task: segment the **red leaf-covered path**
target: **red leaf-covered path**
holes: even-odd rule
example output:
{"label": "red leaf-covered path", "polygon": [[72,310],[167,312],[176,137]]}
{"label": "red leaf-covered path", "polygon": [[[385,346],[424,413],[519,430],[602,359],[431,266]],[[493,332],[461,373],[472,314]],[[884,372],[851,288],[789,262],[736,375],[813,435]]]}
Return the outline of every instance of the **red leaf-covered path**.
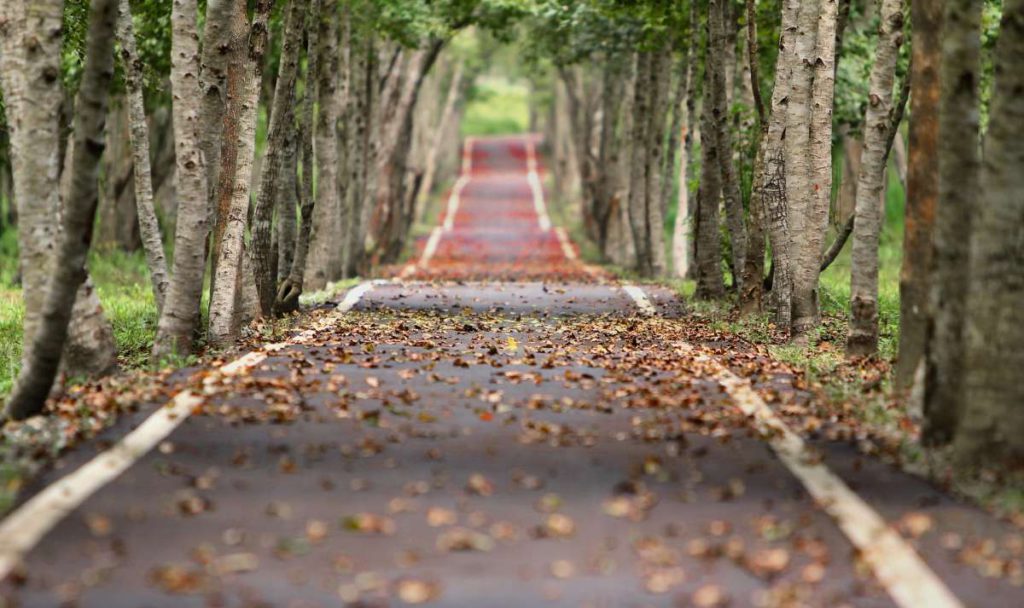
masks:
{"label": "red leaf-covered path", "polygon": [[530,138],[476,139],[440,224],[397,278],[362,284],[344,296],[336,310],[312,312],[308,327],[283,344],[263,346],[230,364],[200,371],[168,391],[168,400],[142,405],[98,440],[69,454],[26,492],[19,507],[0,526],[0,594],[15,606],[154,606],[722,606],[1023,606],[1020,531],[854,449],[842,420],[824,420],[809,438],[794,434],[815,404],[790,371],[743,344],[700,329],[664,287],[621,285],[577,261],[573,245],[548,222]]}

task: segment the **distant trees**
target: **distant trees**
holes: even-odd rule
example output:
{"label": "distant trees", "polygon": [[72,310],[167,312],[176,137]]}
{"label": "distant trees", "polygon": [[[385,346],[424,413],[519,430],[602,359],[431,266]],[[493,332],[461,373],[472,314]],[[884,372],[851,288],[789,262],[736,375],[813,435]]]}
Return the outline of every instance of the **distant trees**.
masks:
{"label": "distant trees", "polygon": [[[79,200],[109,197],[114,191],[134,206],[159,318],[152,350],[154,361],[194,353],[204,340],[202,303],[209,283],[208,344],[229,345],[249,319],[295,310],[308,276],[315,287],[396,259],[416,213],[417,187],[428,168],[436,184],[442,150],[411,143],[450,136],[452,117],[478,68],[466,69],[461,60],[437,63],[453,35],[471,25],[501,30],[523,8],[486,0],[405,1],[333,0],[289,0],[275,13],[273,1],[207,0],[202,18],[196,0],[162,3],[119,0],[54,0],[41,3],[16,0],[0,5],[0,85],[6,126],[0,172],[3,195],[16,202],[22,286],[26,305],[23,377],[7,413],[20,418],[40,410],[58,361],[70,374],[105,372],[114,362],[113,336],[90,281],[77,288],[90,231]],[[89,7],[112,19],[105,43],[118,46],[118,73],[99,65],[98,47],[61,34],[62,22],[79,32]],[[118,150],[130,149],[117,164],[117,185],[90,196],[84,185],[96,171],[84,165],[105,155],[96,140],[115,136]],[[124,89],[124,129],[104,131],[106,91]],[[67,145],[60,122],[71,105],[62,92],[66,80],[78,95]],[[58,337],[68,289],[78,294],[66,341]],[[258,148],[256,124],[261,106],[269,108],[270,132],[265,151]],[[415,112],[425,82],[433,89],[449,86],[448,98],[425,101],[432,109]],[[165,261],[164,232],[171,232],[171,262]],[[281,54],[272,42],[278,31],[285,38]],[[33,353],[39,331],[47,347]],[[445,120],[420,120],[443,112]],[[53,220],[63,212],[66,228]],[[53,185],[67,183],[65,195]],[[97,72],[108,80],[97,85]]]}

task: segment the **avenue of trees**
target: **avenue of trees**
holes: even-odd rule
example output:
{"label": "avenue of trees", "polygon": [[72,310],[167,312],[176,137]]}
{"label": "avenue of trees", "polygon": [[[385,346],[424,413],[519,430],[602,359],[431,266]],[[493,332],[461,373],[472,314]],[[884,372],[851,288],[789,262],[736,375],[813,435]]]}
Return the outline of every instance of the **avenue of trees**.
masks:
{"label": "avenue of trees", "polygon": [[366,276],[405,253],[411,228],[457,153],[459,111],[487,57],[468,58],[453,41],[472,30],[492,44],[517,40],[537,103],[534,112],[551,154],[555,192],[570,201],[603,260],[648,278],[691,278],[698,298],[734,301],[741,314],[767,314],[795,344],[810,344],[821,321],[820,275],[849,241],[851,250],[848,354],[872,357],[879,345],[879,251],[888,171],[895,171],[906,192],[897,386],[924,388],[924,438],[932,445],[950,444],[964,464],[1024,460],[1024,386],[1014,378],[1024,366],[1024,82],[1024,0],[403,0],[5,0],[0,7],[0,79],[4,127],[0,141],[0,197],[13,202],[1,228],[16,226],[25,317],[21,373],[6,404],[6,415],[19,419],[39,412],[61,368],[70,375],[98,375],[111,369],[116,355],[111,331],[85,263],[93,239],[144,250],[159,317],[151,351],[155,361],[190,354],[202,343],[228,346],[248,322],[297,310],[299,295],[345,277]]}

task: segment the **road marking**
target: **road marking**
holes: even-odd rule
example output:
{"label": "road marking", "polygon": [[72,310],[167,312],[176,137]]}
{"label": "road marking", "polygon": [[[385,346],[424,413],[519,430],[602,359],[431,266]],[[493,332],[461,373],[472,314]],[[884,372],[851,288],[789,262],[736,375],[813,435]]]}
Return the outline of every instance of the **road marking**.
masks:
{"label": "road marking", "polygon": [[572,245],[564,228],[562,227],[556,227],[554,230],[559,241],[564,255],[568,259],[572,261],[577,261],[578,257],[576,252]]}
{"label": "road marking", "polygon": [[391,283],[386,279],[374,279],[376,280],[365,281],[354,287],[348,291],[343,299],[335,309],[340,313],[344,313],[350,311],[361,299],[365,294],[373,290],[376,286]]}
{"label": "road marking", "polygon": [[454,225],[454,221],[460,202],[461,191],[465,187],[469,180],[468,176],[464,175],[458,178],[455,183],[448,199],[443,226],[445,232],[452,232]]}
{"label": "road marking", "polygon": [[[162,406],[116,444],[77,469],[45,488],[0,522],[0,581],[4,580],[30,550],[63,519],[104,486],[115,479],[165,439],[193,413],[204,401],[202,394],[193,389],[186,389],[176,394],[166,405]],[[237,375],[262,363],[269,353],[313,338],[318,332],[332,323],[336,314],[348,312],[375,286],[389,281],[376,280],[362,283],[349,291],[333,315],[329,315],[314,327],[304,331],[285,343],[277,343],[264,346],[262,351],[252,351],[220,367],[202,381],[205,387],[226,378]]]}
{"label": "road marking", "polygon": [[624,283],[621,287],[634,301],[641,313],[648,316],[655,315],[657,311],[643,290],[637,286]]}
{"label": "road marking", "polygon": [[461,173],[464,175],[470,175],[472,167],[472,148],[475,141],[473,137],[467,137],[464,144],[462,154],[462,162]]}
{"label": "road marking", "polygon": [[[808,449],[803,439],[786,425],[752,388],[748,380],[739,377],[708,355],[698,354],[698,360],[711,364],[716,371],[716,379],[744,414],[752,418],[757,429],[790,472],[799,480],[821,508],[831,517],[850,542],[859,550],[861,559],[870,567],[875,577],[899,607],[906,608],[962,608],[962,604],[910,545],[870,506],[852,490]],[[641,288],[624,284],[623,289],[632,296],[640,311],[654,310]],[[681,344],[680,351],[691,353],[695,350],[688,344]]]}
{"label": "road marking", "polygon": [[550,230],[552,225],[546,206],[542,186],[537,169],[537,164],[534,140],[531,138],[526,140],[527,166],[528,169],[527,180],[531,190],[535,211],[538,217],[539,228],[542,232],[546,232]]}

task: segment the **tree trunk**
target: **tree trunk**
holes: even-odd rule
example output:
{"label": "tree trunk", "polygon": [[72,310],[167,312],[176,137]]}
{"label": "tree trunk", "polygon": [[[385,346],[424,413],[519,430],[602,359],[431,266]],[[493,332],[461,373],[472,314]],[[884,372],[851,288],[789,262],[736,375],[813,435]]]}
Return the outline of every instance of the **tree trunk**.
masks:
{"label": "tree trunk", "polygon": [[428,198],[432,193],[439,162],[439,155],[444,144],[444,138],[455,114],[456,106],[460,101],[462,94],[465,63],[462,59],[458,59],[450,79],[449,85],[441,115],[427,151],[426,156],[424,175],[418,198],[417,209],[417,216],[421,215]]}
{"label": "tree trunk", "polygon": [[285,135],[279,180],[276,186],[276,203],[277,219],[274,225],[274,244],[277,254],[274,274],[277,281],[289,272],[293,262],[296,237],[298,186],[297,176],[298,134],[294,126],[294,108],[287,108],[286,123],[293,126]]}
{"label": "tree trunk", "polygon": [[713,110],[715,102],[714,97],[716,88],[713,82],[716,61],[709,8],[706,48],[705,73],[701,121],[701,177],[698,191],[696,237],[696,256],[697,280],[696,297],[700,299],[719,299],[725,296],[725,291],[721,261],[721,246],[719,234],[719,213],[721,193],[721,164],[718,158],[718,149]]}
{"label": "tree trunk", "polygon": [[664,177],[663,170],[665,151],[665,140],[666,120],[669,107],[668,91],[671,80],[672,50],[666,43],[663,48],[654,52],[651,64],[651,81],[653,95],[650,104],[651,109],[650,124],[647,131],[648,139],[645,162],[645,213],[646,229],[650,245],[651,272],[654,277],[664,276],[666,272],[666,255],[664,237],[664,212],[666,204],[660,197],[663,191],[661,181]]}
{"label": "tree trunk", "polygon": [[903,39],[903,0],[882,0],[875,61],[871,71],[867,106],[864,121],[864,146],[857,186],[851,269],[851,315],[846,354],[853,356],[868,356],[876,353],[878,345],[878,247],[883,214],[878,201],[883,193],[886,162],[888,155],[888,137],[892,119],[893,88],[896,64]]}
{"label": "tree trunk", "polygon": [[288,8],[282,44],[281,56],[269,122],[266,149],[261,165],[261,171],[252,216],[252,260],[258,296],[260,314],[268,317],[272,315],[277,289],[277,281],[273,267],[275,262],[272,258],[272,224],[274,207],[277,202],[282,167],[290,163],[284,156],[287,135],[294,130],[291,108],[293,104],[297,72],[301,54],[303,26],[305,22],[307,3],[301,0],[292,0]]}
{"label": "tree trunk", "polygon": [[804,0],[797,23],[796,43],[797,67],[793,72],[787,113],[786,148],[787,195],[790,207],[789,217],[793,246],[793,299],[791,329],[794,336],[803,336],[819,324],[818,297],[818,281],[821,255],[827,226],[831,187],[831,144],[837,4],[836,0]]}
{"label": "tree trunk", "polygon": [[[200,124],[212,123],[215,116],[221,117],[212,127],[219,137],[202,145],[210,147],[220,166],[208,172],[216,177],[217,182],[208,187],[212,232],[209,242],[210,280],[209,293],[216,291],[217,269],[231,208],[239,159],[238,139],[243,115],[241,100],[250,66],[246,59],[250,35],[250,23],[247,16],[244,2],[236,1],[233,5],[231,14],[223,17],[230,28],[225,52],[231,56],[226,64],[220,64],[220,59],[209,58],[213,65],[209,70],[211,81],[203,90],[203,104],[200,116]],[[215,32],[221,36],[220,28]],[[225,76],[220,78],[221,70]]]}
{"label": "tree trunk", "polygon": [[149,132],[144,106],[142,72],[143,66],[138,53],[131,13],[128,0],[119,0],[117,34],[122,63],[124,68],[134,172],[134,184],[139,228],[158,314],[162,311],[169,283],[162,237],[154,206]]}
{"label": "tree trunk", "polygon": [[[670,162],[669,166],[676,171],[678,186],[677,204],[672,236],[672,265],[674,277],[682,279],[686,278],[689,265],[689,242],[690,238],[689,221],[689,186],[688,173],[691,145],[691,136],[690,123],[692,119],[691,107],[693,103],[691,95],[693,84],[696,58],[694,51],[695,44],[687,44],[680,71],[680,81],[674,108],[676,113],[673,122],[676,140],[678,144],[678,162]],[[689,24],[691,35],[696,31],[696,22],[697,16],[696,3],[691,3],[689,14]]]}
{"label": "tree trunk", "polygon": [[909,131],[909,154],[902,265],[900,272],[900,321],[899,350],[895,373],[895,385],[904,391],[911,387],[917,370],[925,355],[929,321],[931,317],[929,298],[932,270],[933,248],[932,243],[939,186],[939,127],[938,122],[941,88],[939,77],[943,4],[940,0],[914,0],[911,5],[911,22],[913,29],[911,71],[911,107]]}
{"label": "tree trunk", "polygon": [[373,34],[364,30],[353,32],[352,91],[350,114],[352,123],[349,149],[347,155],[351,160],[349,177],[351,185],[348,191],[343,213],[345,232],[345,251],[344,264],[346,277],[356,276],[362,262],[363,244],[363,223],[364,209],[370,184],[370,171],[373,164],[374,149],[371,134],[373,127],[373,107],[376,103],[377,62]]}
{"label": "tree trunk", "polygon": [[765,253],[765,220],[766,214],[762,177],[765,164],[766,143],[769,126],[762,98],[759,71],[759,51],[757,39],[755,0],[746,0],[747,38],[747,59],[746,63],[749,82],[750,101],[755,111],[757,130],[760,136],[752,170],[752,179],[751,196],[749,205],[750,217],[748,229],[748,248],[744,263],[739,298],[739,307],[741,314],[759,313],[763,308],[763,284]]}
{"label": "tree trunk", "polygon": [[[237,140],[228,143],[235,149],[235,169],[233,175],[226,174],[226,164],[221,167],[221,187],[230,181],[230,205],[225,219],[225,227],[217,260],[210,301],[209,335],[211,343],[220,346],[234,340],[239,329],[243,280],[248,279],[242,271],[242,257],[246,255],[243,236],[250,202],[250,187],[255,149],[255,134],[264,61],[268,35],[267,22],[274,0],[258,0],[250,28],[248,54],[240,84],[240,94],[236,97],[229,92],[227,114],[238,115]],[[223,189],[217,198],[225,196]]]}
{"label": "tree trunk", "polygon": [[201,91],[198,86],[199,61],[196,31],[196,0],[175,0],[172,12],[172,62],[171,77],[174,113],[174,131],[178,206],[172,278],[154,342],[153,357],[158,360],[172,354],[186,355],[191,353],[193,337],[197,328],[205,265],[205,240],[209,229],[205,167],[200,145],[199,118]]}
{"label": "tree trunk", "polygon": [[342,230],[338,169],[339,132],[338,127],[340,105],[343,100],[339,98],[340,89],[339,84],[340,72],[338,45],[339,23],[338,1],[327,2],[327,9],[318,24],[320,29],[319,92],[317,123],[315,138],[316,148],[317,183],[316,194],[317,202],[314,214],[309,257],[305,274],[308,289],[321,289],[330,281],[335,281],[342,277],[342,249],[339,245],[339,236]]}
{"label": "tree trunk", "polygon": [[678,172],[678,180],[679,186],[676,211],[673,228],[672,247],[673,268],[674,274],[677,278],[683,279],[689,277],[691,241],[689,191],[689,168],[692,145],[692,133],[690,126],[692,119],[689,82],[694,78],[694,59],[692,51],[688,51],[687,67],[686,71],[687,91],[681,104],[681,136],[682,144],[679,149]]}
{"label": "tree trunk", "polygon": [[202,53],[200,60],[199,82],[202,98],[199,114],[200,145],[205,161],[207,193],[212,215],[215,203],[221,165],[220,158],[224,125],[224,113],[227,101],[229,66],[242,61],[242,53],[245,47],[246,4],[245,0],[207,0]]}
{"label": "tree trunk", "polygon": [[1024,224],[1024,173],[1021,169],[1024,158],[1024,99],[1020,95],[1024,82],[1024,4],[1023,0],[1006,0],[994,58],[996,76],[985,143],[980,193],[984,202],[979,205],[971,229],[970,270],[970,289],[963,290],[963,285],[949,285],[968,293],[965,339],[964,409],[954,446],[959,459],[965,463],[987,465],[998,470],[1005,466],[1024,462],[1024,386],[1019,377],[1024,365],[1024,308],[1021,304],[1024,294],[1024,240],[1021,235]]}
{"label": "tree trunk", "polygon": [[95,240],[96,246],[116,248],[123,251],[136,251],[141,243],[138,227],[138,216],[136,207],[132,151],[130,141],[130,121],[126,99],[121,95],[109,104],[109,115],[106,121],[106,137],[107,143],[102,161],[102,183],[100,205],[97,211],[97,222]]}
{"label": "tree trunk", "polygon": [[[60,169],[59,118],[62,95],[60,79],[53,76],[60,73],[62,0],[46,0],[33,4],[31,14],[26,14],[26,2],[4,2],[7,20],[3,55],[7,119],[11,129],[12,161],[18,217],[19,261],[24,305],[22,366],[27,366],[32,358],[32,348],[37,329],[42,321],[42,311],[49,279],[55,272],[54,244],[58,243],[60,194],[58,186]],[[26,43],[31,36],[33,44]]]}
{"label": "tree trunk", "polygon": [[[90,11],[86,55],[78,96],[74,121],[75,143],[69,196],[63,210],[64,229],[53,273],[49,278],[40,321],[32,337],[33,344],[6,406],[8,417],[21,419],[41,412],[60,365],[62,351],[68,335],[68,327],[79,288],[87,279],[85,265],[91,241],[98,200],[98,176],[100,160],[104,147],[104,126],[107,110],[107,96],[113,73],[113,44],[116,15],[116,0],[93,0]],[[42,30],[48,33],[59,31],[60,9],[42,14],[45,19],[39,23],[49,28],[57,24],[57,29]],[[31,49],[26,59],[26,67],[35,64]],[[56,45],[60,45],[60,36],[55,36]]]}
{"label": "tree trunk", "polygon": [[316,202],[314,195],[314,112],[319,82],[320,60],[320,43],[318,21],[321,4],[320,0],[311,0],[309,21],[307,25],[307,69],[305,79],[304,95],[300,109],[300,122],[299,137],[302,174],[300,201],[301,216],[293,261],[289,273],[279,288],[275,306],[279,312],[284,313],[297,310],[299,298],[303,291],[304,281]]}
{"label": "tree trunk", "polygon": [[732,123],[729,118],[729,94],[732,89],[726,78],[726,65],[722,59],[727,56],[729,35],[726,29],[725,14],[729,12],[726,3],[715,0],[709,0],[709,53],[706,60],[708,67],[706,81],[712,88],[712,104],[710,108],[714,130],[708,132],[708,137],[714,137],[719,165],[722,192],[732,251],[731,264],[733,283],[739,289],[745,261],[747,241],[743,204],[737,175],[733,163],[733,152],[731,132]]}
{"label": "tree trunk", "polygon": [[622,87],[618,95],[622,100],[614,108],[613,123],[609,126],[610,140],[601,144],[606,148],[605,155],[606,160],[601,163],[608,178],[607,182],[602,188],[606,191],[609,198],[607,205],[608,222],[606,252],[612,262],[622,267],[630,267],[636,265],[636,252],[629,217],[629,177],[634,145],[630,137],[635,119],[634,111],[636,80],[636,65],[632,57],[627,57],[623,62],[621,75]]}
{"label": "tree trunk", "polygon": [[404,245],[407,222],[405,181],[413,114],[421,86],[443,47],[444,40],[438,39],[430,42],[427,48],[414,52],[409,60],[396,95],[392,113],[383,117],[380,132],[381,148],[377,166],[378,182],[370,234],[371,245],[376,247],[376,254],[382,262],[393,262],[398,258]]}
{"label": "tree trunk", "polygon": [[771,245],[774,274],[771,296],[776,326],[787,333],[791,326],[793,275],[793,268],[789,202],[788,196],[785,138],[790,102],[789,97],[794,70],[799,66],[796,51],[796,29],[800,6],[800,0],[785,0],[782,9],[779,49],[776,62],[776,75],[771,101],[771,112],[766,133],[762,139],[763,170],[755,176],[756,189],[761,189],[754,195],[760,197],[766,220]]}
{"label": "tree trunk", "polygon": [[632,127],[632,141],[629,174],[629,194],[628,199],[629,221],[636,253],[636,269],[642,277],[651,277],[654,273],[653,250],[647,223],[646,210],[646,202],[647,198],[645,172],[648,150],[645,142],[649,141],[648,130],[650,126],[652,81],[651,77],[653,57],[652,51],[641,51],[636,54],[636,84],[634,88],[634,108],[635,116]]}
{"label": "tree trunk", "polygon": [[935,223],[934,250],[933,334],[926,374],[923,440],[934,445],[953,440],[962,410],[964,349],[963,337],[967,287],[970,283],[969,242],[965,235],[972,234],[971,220],[975,207],[971,202],[980,194],[979,108],[981,3],[970,0],[947,0],[942,35],[943,42],[941,71],[942,95],[939,117],[939,198]]}

